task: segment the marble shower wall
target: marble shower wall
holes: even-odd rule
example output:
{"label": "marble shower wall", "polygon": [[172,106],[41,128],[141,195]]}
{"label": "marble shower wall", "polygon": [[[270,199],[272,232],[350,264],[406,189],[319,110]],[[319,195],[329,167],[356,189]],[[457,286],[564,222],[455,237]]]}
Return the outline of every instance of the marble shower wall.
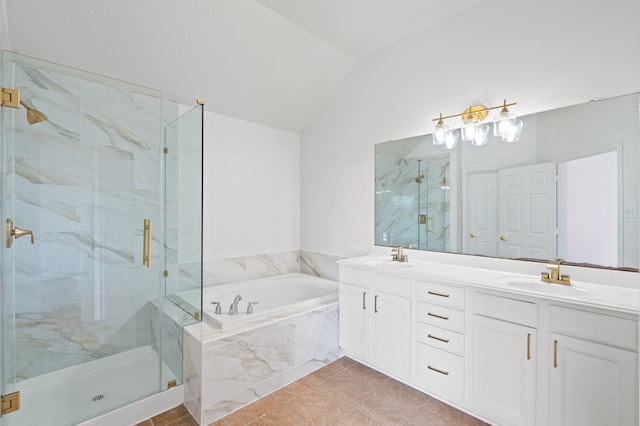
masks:
{"label": "marble shower wall", "polygon": [[[449,192],[446,188],[450,180],[449,171],[449,155],[447,154],[407,158],[400,158],[376,152],[375,243],[380,246],[404,246],[423,250],[446,251],[449,243]],[[426,223],[420,224],[417,217],[422,214],[427,216]]]}
{"label": "marble shower wall", "polygon": [[[148,301],[161,297],[160,281],[163,250],[161,180],[162,127],[177,116],[177,105],[162,99],[159,92],[31,59],[20,62],[19,57],[9,71],[5,63],[2,73],[13,72],[13,87],[20,89],[22,100],[48,115],[48,120],[31,126],[26,122],[24,108],[13,112],[14,131],[5,143],[13,142],[15,175],[3,182],[3,215],[13,218],[16,226],[33,230],[36,244],[30,244],[27,237],[15,241],[12,254],[15,258],[15,280],[3,283],[15,289],[15,370],[9,374],[20,380],[124,351],[153,341],[145,308]],[[144,217],[154,220],[151,268],[142,267],[142,226]],[[8,185],[13,185],[15,191],[8,191]]]}

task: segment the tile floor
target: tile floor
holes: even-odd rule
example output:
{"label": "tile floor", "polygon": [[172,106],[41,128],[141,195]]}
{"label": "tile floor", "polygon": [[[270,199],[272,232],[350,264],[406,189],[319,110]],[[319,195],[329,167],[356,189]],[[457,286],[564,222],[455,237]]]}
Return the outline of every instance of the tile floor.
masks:
{"label": "tile floor", "polygon": [[[328,425],[332,426],[397,425],[416,426],[469,425],[484,425],[487,424],[471,416],[348,358],[344,357],[307,376],[213,423],[208,426],[272,425],[285,426]],[[188,426],[197,425],[184,406],[179,406],[139,424],[138,426]]]}

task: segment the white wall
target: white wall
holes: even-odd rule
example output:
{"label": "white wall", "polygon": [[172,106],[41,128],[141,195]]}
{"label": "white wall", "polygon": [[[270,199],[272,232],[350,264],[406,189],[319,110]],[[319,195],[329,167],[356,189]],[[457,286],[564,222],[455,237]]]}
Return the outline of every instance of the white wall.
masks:
{"label": "white wall", "polygon": [[300,215],[299,211],[300,197],[300,139],[299,135],[208,112],[205,114],[204,171],[204,240],[203,259],[209,260],[299,249]]}
{"label": "white wall", "polygon": [[359,62],[329,99],[314,121],[302,134],[301,151],[302,213],[301,249],[340,255],[354,255],[368,252],[373,243],[374,213],[374,144],[389,140],[429,133],[438,114],[455,114],[478,100],[487,106],[500,105],[504,98],[519,103],[515,112],[521,115],[584,102],[593,99],[634,92],[640,90],[640,2],[621,0],[584,2],[575,0],[558,2],[550,0],[533,2],[497,0],[483,2],[397,43]]}

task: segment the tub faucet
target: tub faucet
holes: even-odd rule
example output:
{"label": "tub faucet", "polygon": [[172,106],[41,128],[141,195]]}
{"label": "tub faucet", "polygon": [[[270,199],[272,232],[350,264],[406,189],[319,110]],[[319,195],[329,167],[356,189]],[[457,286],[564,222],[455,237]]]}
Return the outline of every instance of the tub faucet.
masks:
{"label": "tub faucet", "polygon": [[254,302],[256,301],[252,302],[249,302],[248,304],[246,313],[249,314],[255,313],[254,312],[253,305],[258,304],[258,302]]}
{"label": "tub faucet", "polygon": [[221,309],[221,305],[220,302],[216,302],[212,301],[211,304],[215,304],[216,305],[215,310],[215,314],[220,314],[222,313]]}
{"label": "tub faucet", "polygon": [[237,295],[234,299],[234,301],[231,305],[229,311],[229,315],[237,315],[238,313],[238,304],[242,299],[241,295]]}

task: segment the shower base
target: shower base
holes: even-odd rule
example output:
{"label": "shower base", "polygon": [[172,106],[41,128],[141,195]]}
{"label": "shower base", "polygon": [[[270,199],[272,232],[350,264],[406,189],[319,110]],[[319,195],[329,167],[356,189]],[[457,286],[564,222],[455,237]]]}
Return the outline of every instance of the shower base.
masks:
{"label": "shower base", "polygon": [[172,377],[167,365],[161,364],[158,355],[151,346],[145,346],[90,362],[21,381],[16,388],[21,391],[20,410],[8,415],[6,419],[11,421],[10,425],[23,426],[36,426],[47,425],[51,426],[75,424],[126,405],[136,400],[158,393],[160,389],[166,389],[168,383],[160,384],[160,377]]}

